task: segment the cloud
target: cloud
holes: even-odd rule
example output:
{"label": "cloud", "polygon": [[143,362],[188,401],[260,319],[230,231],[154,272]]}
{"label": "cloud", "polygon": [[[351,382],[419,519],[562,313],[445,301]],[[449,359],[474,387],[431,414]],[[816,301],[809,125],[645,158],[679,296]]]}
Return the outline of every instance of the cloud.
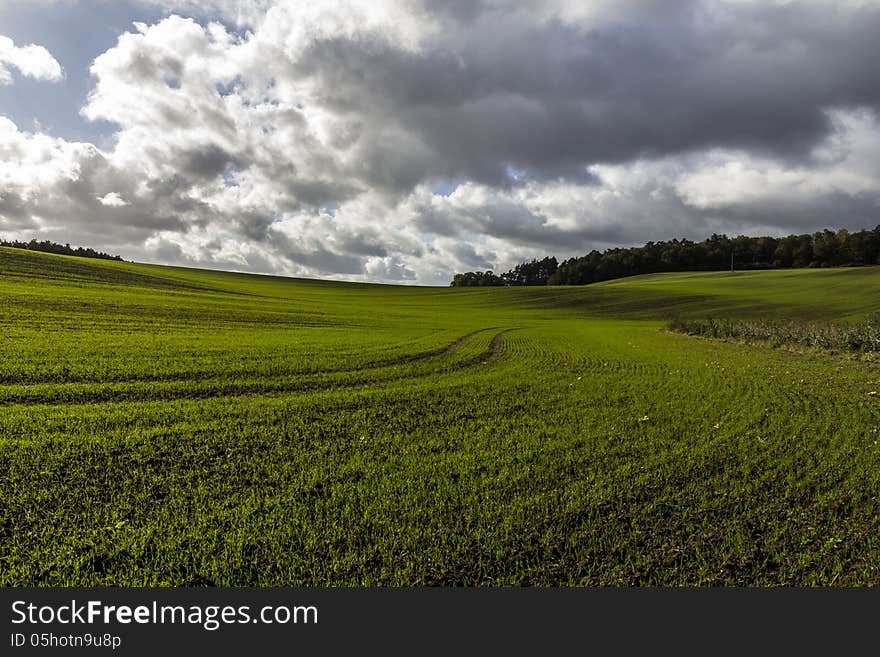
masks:
{"label": "cloud", "polygon": [[197,17],[220,19],[227,21],[236,26],[251,26],[261,21],[268,10],[274,4],[273,0],[140,0],[141,4],[160,8],[168,12]]}
{"label": "cloud", "polygon": [[42,134],[20,132],[15,124],[4,117],[0,117],[0,184],[5,193],[17,191],[27,198],[38,195],[39,190],[51,188],[64,181],[73,181],[78,179],[84,162],[97,154],[97,149],[89,144],[71,143]]}
{"label": "cloud", "polygon": [[57,81],[63,78],[63,69],[46,48],[34,44],[21,47],[16,47],[12,39],[0,35],[0,85],[11,84],[13,80],[10,68],[16,68],[21,75],[42,80]]}
{"label": "cloud", "polygon": [[[187,214],[181,210],[188,205],[180,194],[171,192],[156,194],[140,190],[138,181],[131,179],[128,173],[114,168],[105,153],[90,143],[72,142],[42,134],[22,131],[10,120],[0,116],[0,230],[21,237],[33,237],[33,230],[50,239],[57,237],[73,242],[71,235],[84,242],[123,248],[136,253],[140,244],[159,229],[183,231],[206,210],[196,203],[190,203]],[[132,200],[125,206],[115,204],[116,196]]]}
{"label": "cloud", "polygon": [[97,197],[98,201],[104,206],[111,207],[124,207],[130,204],[116,192],[111,192]]}
{"label": "cloud", "polygon": [[880,184],[880,84],[874,63],[880,60],[880,2],[623,1],[590,3],[556,0],[528,3],[493,1],[317,0],[313,2],[141,0],[170,14],[154,24],[137,23],[90,66],[94,83],[81,115],[116,126],[113,142],[103,148],[21,131],[12,123],[0,124],[0,146],[13,154],[0,167],[0,226],[50,235],[72,230],[133,258],[299,275],[444,284],[457,269],[508,269],[519,260],[551,254],[563,257],[613,245],[739,231],[779,232],[876,223]]}

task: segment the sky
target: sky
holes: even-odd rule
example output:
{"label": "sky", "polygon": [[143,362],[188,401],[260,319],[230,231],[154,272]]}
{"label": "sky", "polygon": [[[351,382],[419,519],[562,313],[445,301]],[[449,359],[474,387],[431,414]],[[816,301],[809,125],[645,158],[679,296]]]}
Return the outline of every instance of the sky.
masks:
{"label": "sky", "polygon": [[780,235],[830,228],[874,228],[880,220],[880,0],[533,0],[0,0],[0,238],[51,240],[105,250],[131,260],[283,275],[446,286],[456,271],[505,270],[524,260],[554,255],[561,259],[603,249],[677,237],[702,240],[714,233]]}

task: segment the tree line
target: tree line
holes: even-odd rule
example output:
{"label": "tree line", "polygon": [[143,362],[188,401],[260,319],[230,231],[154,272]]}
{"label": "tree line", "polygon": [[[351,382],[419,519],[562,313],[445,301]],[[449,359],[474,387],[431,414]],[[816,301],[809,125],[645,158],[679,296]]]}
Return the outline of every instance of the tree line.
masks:
{"label": "tree line", "polygon": [[739,236],[731,238],[726,235],[715,234],[702,242],[674,239],[670,241],[648,242],[642,247],[613,248],[602,251],[594,250],[583,256],[567,259],[560,264],[552,257],[521,263],[506,273],[496,274],[491,270],[455,274],[450,286],[570,285],[581,285],[635,275],[666,272],[853,266],[880,264],[880,224],[875,229],[852,232],[845,229],[834,231],[827,229],[810,234],[789,235],[781,238]]}
{"label": "tree line", "polygon": [[510,271],[497,275],[491,270],[483,271],[460,273],[455,274],[451,286],[493,286],[516,285],[547,285],[559,267],[556,258],[551,256],[543,259],[520,263]]}
{"label": "tree line", "polygon": [[0,240],[0,246],[14,248],[65,255],[100,259],[122,261],[123,259],[119,256],[97,251],[91,248],[72,247],[68,244],[64,245],[49,241],[38,241],[33,239],[28,242]]}

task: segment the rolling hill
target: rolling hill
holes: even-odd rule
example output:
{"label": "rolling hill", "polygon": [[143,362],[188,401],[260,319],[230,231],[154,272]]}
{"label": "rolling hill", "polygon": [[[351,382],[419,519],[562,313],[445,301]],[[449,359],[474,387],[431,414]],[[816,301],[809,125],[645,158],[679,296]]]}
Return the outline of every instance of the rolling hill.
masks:
{"label": "rolling hill", "polygon": [[880,394],[880,368],[868,359],[693,338],[663,330],[670,317],[786,318],[797,320],[856,321],[880,310],[880,268],[649,275],[581,287],[523,288],[428,288],[315,281],[76,258],[0,248],[0,585],[356,585],[860,585],[880,583]]}

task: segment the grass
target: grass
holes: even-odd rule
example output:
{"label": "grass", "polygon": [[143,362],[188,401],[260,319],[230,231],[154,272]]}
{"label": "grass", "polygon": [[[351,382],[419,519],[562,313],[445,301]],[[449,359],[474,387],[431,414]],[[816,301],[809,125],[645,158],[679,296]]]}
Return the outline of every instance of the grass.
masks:
{"label": "grass", "polygon": [[689,320],[675,319],[670,322],[669,328],[680,333],[719,339],[729,339],[768,343],[774,346],[796,346],[846,352],[859,356],[872,355],[880,351],[880,317],[875,316],[867,320],[856,323],[828,322],[822,323],[801,321],[708,319],[702,320]]}
{"label": "grass", "polygon": [[880,398],[880,365],[820,352],[795,353],[763,345],[704,340],[662,330],[670,316],[844,322],[859,320],[880,309],[878,268],[646,276],[579,288],[438,289],[320,282],[71,258],[0,248],[0,584],[7,585],[656,585],[868,585],[880,582]]}

